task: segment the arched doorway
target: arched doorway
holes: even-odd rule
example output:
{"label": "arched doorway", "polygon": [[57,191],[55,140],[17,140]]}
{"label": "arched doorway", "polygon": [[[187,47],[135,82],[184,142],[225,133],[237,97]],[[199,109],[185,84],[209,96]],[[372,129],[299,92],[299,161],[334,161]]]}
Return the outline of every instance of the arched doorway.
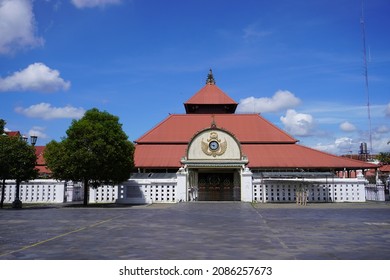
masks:
{"label": "arched doorway", "polygon": [[196,170],[192,169],[189,173],[189,201],[241,201],[240,175],[239,169],[226,169],[214,170],[202,169]]}

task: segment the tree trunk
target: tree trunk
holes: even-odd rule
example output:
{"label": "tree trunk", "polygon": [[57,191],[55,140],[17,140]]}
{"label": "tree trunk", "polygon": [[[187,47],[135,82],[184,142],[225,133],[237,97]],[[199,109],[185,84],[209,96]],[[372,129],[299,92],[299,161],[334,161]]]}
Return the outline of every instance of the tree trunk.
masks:
{"label": "tree trunk", "polygon": [[84,179],[84,196],[83,205],[86,206],[88,205],[89,197],[89,183],[88,185],[89,180],[88,179]]}
{"label": "tree trunk", "polygon": [[5,195],[5,179],[3,179],[2,186],[2,191],[0,204],[0,208],[3,208],[3,206]]}

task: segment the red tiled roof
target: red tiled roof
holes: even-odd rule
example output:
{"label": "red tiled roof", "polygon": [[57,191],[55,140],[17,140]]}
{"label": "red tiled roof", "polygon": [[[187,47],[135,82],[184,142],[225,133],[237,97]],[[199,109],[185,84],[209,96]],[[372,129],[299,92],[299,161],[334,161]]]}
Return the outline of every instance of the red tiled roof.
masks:
{"label": "red tiled roof", "polygon": [[384,165],[380,167],[379,170],[382,172],[390,172],[390,165]]}
{"label": "red tiled roof", "polygon": [[33,147],[35,148],[35,153],[37,157],[37,164],[40,165],[44,165],[46,164],[43,156],[43,153],[45,149],[45,146],[37,146]]}
{"label": "red tiled roof", "polygon": [[152,143],[178,143],[187,144],[197,132],[210,127],[213,120],[218,128],[222,128],[230,132],[242,143],[295,143],[297,140],[260,116],[256,114],[219,114],[215,115],[209,114],[187,114],[183,115],[170,115],[163,121],[138,139],[135,142],[139,144]]}
{"label": "red tiled roof", "polygon": [[210,127],[211,123],[214,121],[218,128],[224,129],[230,132],[240,141],[243,152],[248,157],[249,163],[249,167],[254,168],[373,168],[377,166],[365,162],[337,156],[296,144],[297,140],[286,133],[257,114],[222,114],[218,115],[204,114],[187,114],[185,115],[171,115],[136,141],[135,162],[135,167],[152,168],[177,168],[181,166],[180,160],[184,156],[188,144],[197,132]]}
{"label": "red tiled roof", "polygon": [[5,131],[5,134],[11,137],[20,137],[21,135],[19,131]]}
{"label": "red tiled roof", "polygon": [[141,168],[179,168],[181,165],[180,161],[183,156],[185,156],[187,145],[183,144],[160,145],[158,144],[152,144],[148,145],[136,145],[134,157],[135,166]]}
{"label": "red tiled roof", "polygon": [[242,145],[243,153],[248,156],[249,163],[249,167],[254,168],[331,168],[339,169],[342,168],[376,168],[376,165],[362,161],[341,157],[296,144],[258,144],[256,145]]}
{"label": "red tiled roof", "polygon": [[[249,162],[248,167],[256,169],[256,168],[269,169],[276,168],[280,169],[287,168],[331,169],[341,169],[345,168],[349,169],[372,168],[376,168],[376,165],[365,162],[342,157],[326,153],[297,144],[241,144],[243,152],[248,158]],[[150,144],[148,145],[137,145],[135,152],[135,166],[142,168],[178,168],[181,166],[180,159],[185,156],[187,145],[183,144]]]}
{"label": "red tiled roof", "polygon": [[214,84],[207,84],[188,100],[183,104],[195,104],[199,105],[204,104],[219,104],[217,105],[226,104],[237,105],[237,103],[225,93],[217,86]]}
{"label": "red tiled roof", "polygon": [[50,174],[52,173],[50,169],[47,168],[45,160],[43,154],[44,154],[45,146],[34,146],[35,150],[35,153],[37,157],[37,164],[35,168],[39,170],[37,171],[41,174]]}

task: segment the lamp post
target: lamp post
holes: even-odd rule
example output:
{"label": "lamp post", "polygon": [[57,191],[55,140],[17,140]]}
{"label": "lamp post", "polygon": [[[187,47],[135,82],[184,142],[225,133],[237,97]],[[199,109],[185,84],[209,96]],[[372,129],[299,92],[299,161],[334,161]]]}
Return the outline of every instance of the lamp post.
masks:
{"label": "lamp post", "polygon": [[[36,142],[37,142],[38,136],[34,135],[31,135],[30,138],[30,142],[32,146],[35,146]],[[20,135],[20,139],[27,143],[28,143],[28,137],[26,135],[22,135],[21,137]]]}
{"label": "lamp post", "polygon": [[[3,204],[5,195],[5,180],[7,171],[6,170],[8,168],[5,168],[4,172],[0,172],[2,173],[0,174],[2,178],[1,193],[0,204],[0,208],[3,208]],[[3,132],[0,137],[1,137],[0,141],[1,143],[1,147],[0,153],[3,157],[4,155],[4,150],[3,152],[4,146],[4,144],[3,139],[8,136],[7,135],[5,132]]]}
{"label": "lamp post", "polygon": [[30,138],[30,142],[32,146],[35,146],[36,142],[37,142],[38,136],[34,135],[31,135]]}
{"label": "lamp post", "polygon": [[[16,179],[16,186],[15,199],[12,203],[12,208],[22,208],[22,202],[20,199],[20,180],[18,179]],[[32,146],[35,146],[38,136],[33,135],[35,136],[30,136],[30,142]],[[24,135],[20,138],[27,143],[28,141],[28,137]]]}

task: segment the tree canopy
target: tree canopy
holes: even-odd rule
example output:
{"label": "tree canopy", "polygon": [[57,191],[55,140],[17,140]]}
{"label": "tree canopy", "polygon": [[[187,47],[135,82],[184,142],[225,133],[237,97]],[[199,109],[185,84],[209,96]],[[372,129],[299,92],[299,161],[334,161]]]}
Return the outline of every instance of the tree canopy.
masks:
{"label": "tree canopy", "polygon": [[390,164],[390,152],[380,152],[377,157],[378,160],[383,164]]}
{"label": "tree canopy", "polygon": [[0,134],[1,136],[4,132],[5,127],[6,123],[5,120],[1,119],[0,120]]}
{"label": "tree canopy", "polygon": [[4,184],[6,179],[12,179],[16,180],[16,190],[15,201],[17,201],[17,208],[22,207],[19,198],[19,188],[20,182],[25,181],[36,178],[38,174],[37,170],[35,168],[37,159],[34,147],[29,145],[18,137],[12,137],[0,135],[0,178],[3,183],[3,190],[1,200],[1,206],[3,205],[4,197],[4,192],[5,186]]}
{"label": "tree canopy", "polygon": [[133,161],[134,146],[122,129],[122,125],[119,122],[119,118],[106,112],[102,112],[95,108],[88,110],[80,120],[73,120],[71,125],[66,132],[67,136],[63,138],[61,142],[52,141],[47,144],[44,155],[48,167],[53,173],[54,178],[62,180],[80,181],[84,183],[84,205],[88,205],[88,200],[89,186],[96,187],[104,184],[111,185],[117,184],[128,179],[134,166]]}

